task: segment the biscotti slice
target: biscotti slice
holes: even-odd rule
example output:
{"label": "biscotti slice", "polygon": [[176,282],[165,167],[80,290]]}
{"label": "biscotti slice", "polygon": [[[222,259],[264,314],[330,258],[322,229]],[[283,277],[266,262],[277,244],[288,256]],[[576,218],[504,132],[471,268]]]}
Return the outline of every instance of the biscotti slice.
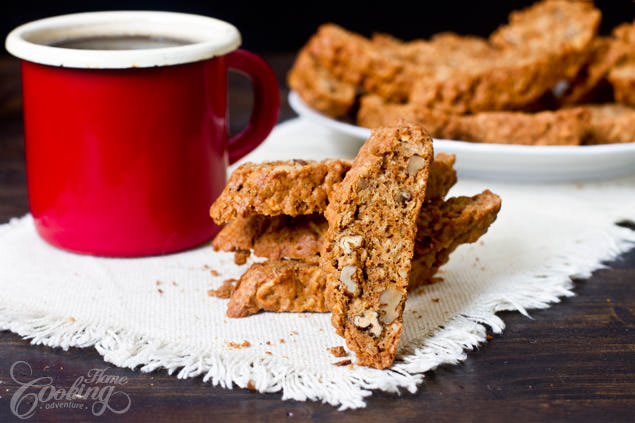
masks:
{"label": "biscotti slice", "polygon": [[332,323],[338,334],[344,337],[350,349],[356,352],[358,364],[382,369],[390,366],[394,359],[403,321],[402,314],[407,294],[408,280],[417,228],[416,220],[424,200],[429,168],[432,161],[432,140],[422,128],[415,125],[403,124],[399,126],[375,129],[360,150],[351,168],[340,185],[331,193],[325,215],[329,224],[321,257],[321,266],[327,280],[327,303],[332,310]]}
{"label": "biscotti slice", "polygon": [[[211,208],[210,214],[217,224],[223,224],[240,217],[259,215],[271,216],[280,215],[298,216],[324,212],[328,201],[328,196],[335,184],[341,182],[353,161],[342,159],[327,159],[320,162],[309,160],[297,160],[258,163],[247,163],[240,166],[231,174],[228,184]],[[456,180],[456,172],[453,167],[455,160],[454,155],[440,153],[435,159],[435,163],[432,167],[430,178],[435,183],[429,184],[426,194],[426,200],[443,199]],[[248,222],[252,226],[257,227],[256,222]]]}
{"label": "biscotti slice", "polygon": [[573,78],[578,72],[581,66],[586,62],[591,51],[592,42],[596,36],[602,13],[594,7],[593,2],[560,0],[542,0],[522,10],[510,12],[509,23],[500,27],[489,36],[490,42],[495,46],[503,50],[512,50],[518,58],[536,55],[548,58],[549,66],[557,66],[562,78]]}
{"label": "biscotti slice", "polygon": [[534,145],[577,145],[581,144],[587,131],[589,118],[589,112],[583,108],[579,108],[533,113],[506,111],[476,113],[472,115],[453,115],[429,109],[416,103],[388,103],[377,97],[366,96],[362,98],[357,118],[360,125],[371,128],[393,124],[403,117],[409,120],[433,129],[433,135],[438,138],[488,143]]}
{"label": "biscotti slice", "polygon": [[586,105],[582,106],[590,112],[590,123],[587,135],[584,143],[589,145],[617,143],[635,142],[635,107],[630,107],[622,104],[610,103],[608,104]]}
{"label": "biscotti slice", "polygon": [[283,258],[304,259],[317,256],[322,246],[324,233],[326,232],[328,225],[322,214],[312,214],[292,217],[286,215],[272,216],[256,215],[236,218],[222,229],[213,240],[212,245],[215,251],[240,252],[253,250],[254,254],[259,257],[264,257],[274,260]]}
{"label": "biscotti slice", "polygon": [[227,185],[210,209],[210,215],[217,224],[227,223],[237,217],[243,217],[255,214],[261,214],[270,216],[283,214],[293,216],[324,211],[328,201],[328,194],[332,189],[333,185],[341,181],[350,167],[350,160],[327,159],[320,162],[295,159],[295,160],[258,163],[245,163],[232,172]]}
{"label": "biscotti slice", "polygon": [[472,115],[452,117],[444,129],[444,138],[477,142],[501,144],[536,145],[579,145],[583,142],[588,126],[590,115],[589,111],[580,107],[551,111],[544,111],[536,113],[512,112],[483,112]]}
{"label": "biscotti slice", "polygon": [[440,138],[443,136],[443,130],[447,124],[450,115],[440,110],[434,110],[417,104],[409,103],[392,103],[388,102],[376,95],[368,94],[360,97],[360,103],[356,119],[358,125],[371,129],[384,126],[388,126],[396,124],[401,119],[417,123],[425,127],[433,137]]}
{"label": "biscotti slice", "polygon": [[[244,217],[238,217],[225,225],[213,240],[212,245],[215,251],[236,252],[235,264],[244,264],[252,249],[256,256],[268,258],[272,260],[283,258],[305,259],[318,254],[328,225],[321,213],[315,213],[310,215],[301,215],[293,217],[285,215],[267,216],[257,214]],[[425,198],[426,202],[441,200],[445,197],[450,189],[457,181],[457,176],[454,168],[455,158],[453,154],[440,153],[435,156],[430,168]],[[263,179],[268,180],[267,173],[263,170],[262,175]],[[276,172],[273,168],[266,168],[270,171]]]}
{"label": "biscotti slice", "polygon": [[609,37],[597,37],[592,43],[590,56],[588,60],[569,84],[568,88],[562,93],[554,92],[557,98],[559,105],[564,106],[579,103],[585,99],[591,97],[594,92],[614,66],[621,61],[625,54],[625,49],[622,48],[621,43],[617,42]]}
{"label": "biscotti slice", "polygon": [[415,247],[410,275],[410,290],[430,281],[439,268],[448,261],[451,253],[461,244],[475,242],[485,233],[496,218],[501,206],[501,201],[500,197],[488,190],[486,190],[480,194],[470,197],[463,196],[450,198],[446,201],[435,201],[423,206],[417,220],[418,229],[415,242]]}
{"label": "biscotti slice", "polygon": [[280,312],[328,312],[324,299],[325,279],[317,262],[298,260],[272,260],[253,264],[239,280],[231,294],[226,313],[228,317],[245,317],[261,310]]}
{"label": "biscotti slice", "polygon": [[407,99],[413,83],[421,74],[416,68],[396,59],[381,53],[370,40],[358,34],[346,30],[332,23],[328,23],[320,26],[317,31],[307,43],[305,47],[320,66],[326,69],[337,78],[355,86],[360,90],[373,93],[394,101],[402,101]]}
{"label": "biscotti slice", "polygon": [[[414,254],[410,271],[408,291],[412,291],[422,285],[435,283],[433,276],[441,265],[447,262],[451,253],[461,244],[475,242],[487,231],[491,223],[495,220],[501,204],[500,198],[489,190],[472,197],[455,197],[446,201],[436,200],[422,206],[418,219],[418,226]],[[276,259],[254,264],[244,273],[231,294],[227,313],[228,317],[245,317],[263,310],[273,312],[326,312],[325,293],[325,278],[316,262],[317,256],[300,260]]]}
{"label": "biscotti slice", "polygon": [[356,101],[356,89],[355,85],[338,78],[325,68],[320,65],[310,54],[307,48],[303,48],[299,53],[293,66],[288,75],[288,83],[291,89],[295,90],[308,105],[326,115],[336,118],[346,116]]}

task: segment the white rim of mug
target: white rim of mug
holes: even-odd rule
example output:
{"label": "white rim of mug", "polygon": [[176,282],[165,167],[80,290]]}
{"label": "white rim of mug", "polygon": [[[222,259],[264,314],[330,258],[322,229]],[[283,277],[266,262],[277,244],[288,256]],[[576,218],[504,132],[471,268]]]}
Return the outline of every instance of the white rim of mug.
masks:
{"label": "white rim of mug", "polygon": [[[6,49],[13,55],[21,59],[40,64],[74,68],[114,69],[173,65],[193,62],[224,55],[238,48],[241,43],[240,33],[233,25],[215,18],[199,15],[173,12],[151,11],[107,11],[79,13],[57,16],[38,20],[19,26],[9,33],[5,42]],[[116,36],[139,36],[162,37],[184,40],[192,43],[179,46],[131,50],[97,50],[64,48],[47,45],[70,39],[85,37]]]}

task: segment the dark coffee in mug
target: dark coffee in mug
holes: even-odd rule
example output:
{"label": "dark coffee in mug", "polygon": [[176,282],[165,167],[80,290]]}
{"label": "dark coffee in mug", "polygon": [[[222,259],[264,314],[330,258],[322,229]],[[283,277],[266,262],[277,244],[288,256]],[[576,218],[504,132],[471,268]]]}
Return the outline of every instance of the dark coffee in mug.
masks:
{"label": "dark coffee in mug", "polygon": [[184,46],[193,43],[190,41],[165,37],[134,35],[123,35],[119,36],[105,36],[87,37],[67,39],[47,44],[54,47],[73,49],[90,50],[127,50],[150,49]]}

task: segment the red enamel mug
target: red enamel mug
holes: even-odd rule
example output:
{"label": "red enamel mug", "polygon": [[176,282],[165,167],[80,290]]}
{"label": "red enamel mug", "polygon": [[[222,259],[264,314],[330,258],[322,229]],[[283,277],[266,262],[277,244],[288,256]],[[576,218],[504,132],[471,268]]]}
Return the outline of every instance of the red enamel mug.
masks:
{"label": "red enamel mug", "polygon": [[[238,48],[241,41],[238,30],[226,22],[203,16],[166,12],[118,11],[65,15],[32,22],[14,29],[6,39],[6,50],[22,59],[22,70],[27,180],[30,209],[39,235],[52,245],[75,252],[105,256],[130,257],[170,253],[196,246],[210,239],[218,229],[209,217],[209,207],[225,186],[227,167],[260,144],[275,125],[279,109],[278,85],[272,69],[258,56]],[[254,104],[249,126],[230,140],[227,130],[227,69],[239,71],[252,79],[254,92]]]}

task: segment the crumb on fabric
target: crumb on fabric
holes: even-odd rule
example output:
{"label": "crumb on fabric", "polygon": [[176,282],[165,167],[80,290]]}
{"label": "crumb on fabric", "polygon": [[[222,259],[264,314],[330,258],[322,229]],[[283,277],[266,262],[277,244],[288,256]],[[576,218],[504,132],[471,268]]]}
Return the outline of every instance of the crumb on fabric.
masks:
{"label": "crumb on fabric", "polygon": [[249,341],[245,340],[244,341],[243,343],[232,342],[228,342],[226,341],[225,343],[228,347],[236,349],[247,348],[251,346],[251,344]]}
{"label": "crumb on fabric", "polygon": [[334,346],[336,347],[331,347],[326,349],[335,357],[344,357],[349,355],[346,351],[343,346]]}
{"label": "crumb on fabric", "polygon": [[221,298],[229,298],[235,287],[237,279],[228,279],[223,282],[219,288],[215,289],[209,289],[206,295]]}
{"label": "crumb on fabric", "polygon": [[157,290],[159,294],[163,294],[163,290],[161,289],[157,289]]}
{"label": "crumb on fabric", "polygon": [[236,251],[234,255],[234,263],[237,265],[241,265],[245,264],[247,260],[250,255],[250,251]]}
{"label": "crumb on fabric", "polygon": [[69,319],[70,322],[75,322],[76,320],[72,315]]}
{"label": "crumb on fabric", "polygon": [[214,269],[212,269],[211,271],[210,269],[210,274],[213,276],[219,276],[219,272]]}
{"label": "crumb on fabric", "polygon": [[432,300],[431,298],[432,302],[439,303],[440,299],[438,298],[432,298]]}
{"label": "crumb on fabric", "polygon": [[163,283],[159,280],[158,279],[155,283],[156,286],[158,286],[162,284]]}
{"label": "crumb on fabric", "polygon": [[347,360],[343,360],[336,362],[332,363],[332,365],[337,366],[342,366],[351,365],[352,363],[353,362],[349,359],[345,359]]}

